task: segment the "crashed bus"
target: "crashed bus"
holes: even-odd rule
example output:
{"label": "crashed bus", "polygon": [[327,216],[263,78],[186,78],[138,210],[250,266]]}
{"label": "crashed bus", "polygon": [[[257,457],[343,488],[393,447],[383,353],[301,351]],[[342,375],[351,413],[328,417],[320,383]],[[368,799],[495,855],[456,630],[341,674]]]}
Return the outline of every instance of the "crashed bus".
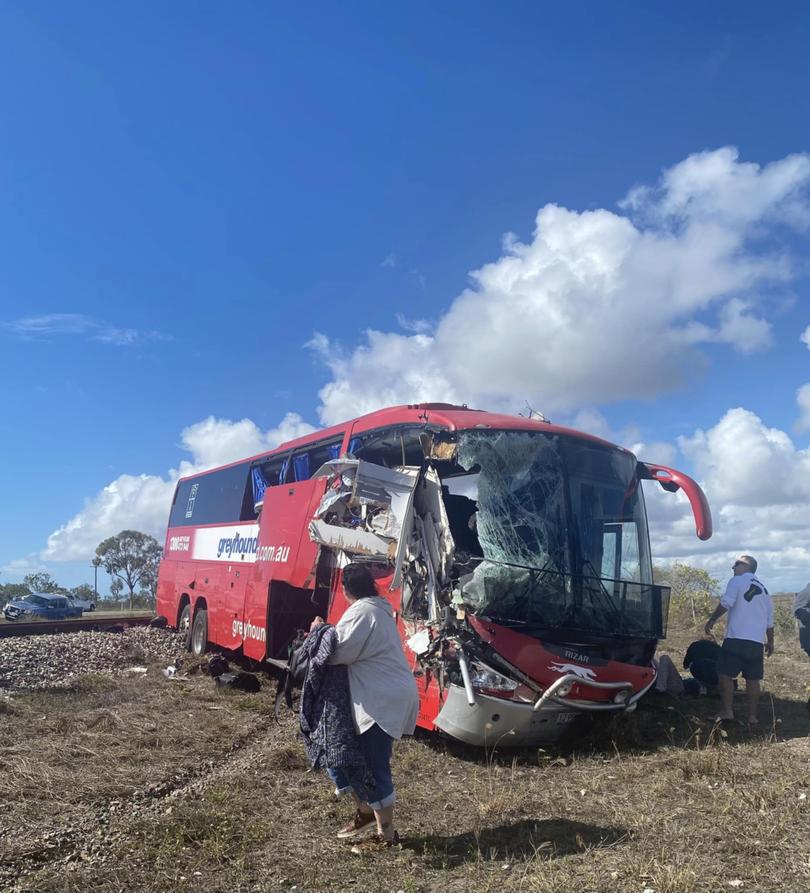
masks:
{"label": "crashed bus", "polygon": [[387,408],[286,443],[272,451],[177,481],[156,592],[158,613],[187,634],[188,647],[200,656],[211,643],[261,662],[285,666],[293,640],[318,614],[336,623],[347,606],[340,587],[341,569],[351,561],[367,562],[382,596],[390,601],[421,696],[418,724],[475,745],[527,745],[554,742],[581,716],[631,711],[655,680],[654,651],[666,632],[669,589],[654,583],[642,482],[649,479],[671,492],[682,490],[691,504],[698,538],[711,536],[711,515],[703,492],[691,478],[671,468],[639,461],[631,452],[593,436],[541,421],[434,403]]}

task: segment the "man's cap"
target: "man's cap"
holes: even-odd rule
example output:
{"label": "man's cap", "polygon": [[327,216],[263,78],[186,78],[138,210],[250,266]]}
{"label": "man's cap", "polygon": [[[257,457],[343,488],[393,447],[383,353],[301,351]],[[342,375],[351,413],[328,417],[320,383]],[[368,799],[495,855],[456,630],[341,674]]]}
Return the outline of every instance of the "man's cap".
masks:
{"label": "man's cap", "polygon": [[752,572],[756,572],[758,564],[755,558],[749,555],[741,554],[735,559],[735,563],[741,563],[746,565],[750,568]]}

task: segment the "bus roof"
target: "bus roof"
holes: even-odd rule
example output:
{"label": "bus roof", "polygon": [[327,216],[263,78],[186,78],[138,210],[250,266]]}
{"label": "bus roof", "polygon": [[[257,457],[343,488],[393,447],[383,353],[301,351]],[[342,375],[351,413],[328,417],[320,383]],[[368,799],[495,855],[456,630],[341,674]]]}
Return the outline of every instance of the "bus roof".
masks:
{"label": "bus roof", "polygon": [[215,470],[243,463],[265,459],[341,435],[349,430],[355,435],[390,426],[409,425],[425,425],[453,431],[476,429],[540,431],[548,433],[569,435],[606,447],[629,452],[622,447],[590,434],[550,423],[520,416],[489,412],[446,403],[421,403],[387,407],[327,428],[319,429],[301,437],[285,442],[271,450],[198,472],[183,476],[178,480],[185,480],[205,475]]}

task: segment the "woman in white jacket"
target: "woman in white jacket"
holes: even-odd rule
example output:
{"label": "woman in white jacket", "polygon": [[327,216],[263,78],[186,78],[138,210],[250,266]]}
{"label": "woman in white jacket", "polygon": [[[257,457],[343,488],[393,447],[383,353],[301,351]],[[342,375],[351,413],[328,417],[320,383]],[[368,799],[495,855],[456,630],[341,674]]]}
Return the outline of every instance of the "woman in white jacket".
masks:
{"label": "woman in white jacket", "polygon": [[[414,677],[405,657],[390,604],[378,594],[374,580],[367,567],[361,564],[350,564],[343,571],[342,580],[344,592],[349,606],[335,627],[339,643],[329,660],[329,664],[343,664],[347,666],[354,724],[360,746],[375,782],[374,796],[365,802],[354,792],[340,769],[328,770],[339,794],[351,794],[357,807],[354,821],[337,833],[340,839],[350,838],[376,824],[376,835],[353,846],[352,852],[359,853],[391,846],[399,840],[393,822],[395,794],[390,765],[393,742],[414,731],[419,705],[419,697]],[[319,617],[313,621],[313,627],[325,621]]]}

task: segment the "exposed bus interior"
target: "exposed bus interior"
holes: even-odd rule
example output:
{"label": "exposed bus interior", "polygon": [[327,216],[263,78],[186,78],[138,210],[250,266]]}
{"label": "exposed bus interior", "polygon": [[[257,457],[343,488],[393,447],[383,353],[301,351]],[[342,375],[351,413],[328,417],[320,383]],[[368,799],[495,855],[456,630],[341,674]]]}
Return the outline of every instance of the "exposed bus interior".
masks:
{"label": "exposed bus interior", "polygon": [[322,550],[317,561],[313,590],[304,590],[279,580],[271,581],[269,590],[267,628],[268,632],[267,657],[271,662],[286,662],[289,656],[289,647],[301,631],[307,629],[315,616],[327,617],[336,568],[336,554],[330,550]]}
{"label": "exposed bus interior", "polygon": [[414,632],[427,627],[436,634],[416,641],[435,641],[440,631],[470,613],[546,641],[586,643],[605,657],[648,664],[657,640],[665,635],[668,591],[653,584],[645,511],[634,459],[628,452],[569,437],[539,432],[474,429],[456,433],[409,425],[354,438],[347,458],[327,463],[315,473],[329,478],[325,496],[310,524],[310,536],[326,550],[334,550],[346,560],[386,562],[392,567],[391,589],[402,588],[401,615]]}

